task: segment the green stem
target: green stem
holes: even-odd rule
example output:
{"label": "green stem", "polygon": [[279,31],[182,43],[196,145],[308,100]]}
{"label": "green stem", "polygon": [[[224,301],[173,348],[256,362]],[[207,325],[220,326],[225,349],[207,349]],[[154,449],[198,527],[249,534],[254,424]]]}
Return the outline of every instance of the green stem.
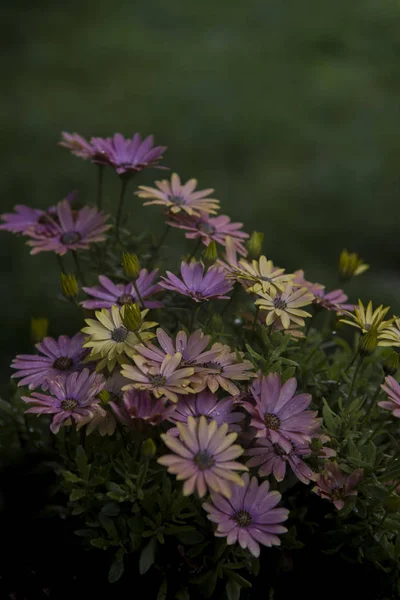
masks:
{"label": "green stem", "polygon": [[139,305],[142,311],[145,307],[144,302],[139,291],[136,281],[133,279],[132,278],[132,283],[136,293],[138,300]]}
{"label": "green stem", "polygon": [[121,181],[121,185],[119,202],[116,219],[115,232],[116,239],[119,240],[119,231],[122,214],[122,210],[128,181],[124,178],[122,178]]}
{"label": "green stem", "polygon": [[256,306],[256,310],[252,326],[252,335],[254,335],[255,329],[256,329],[257,321],[260,309],[259,306]]}
{"label": "green stem", "polygon": [[104,169],[104,165],[100,164],[98,166],[97,193],[97,206],[100,211],[102,209],[103,199],[103,191]]}
{"label": "green stem", "polygon": [[74,249],[72,252],[73,259],[76,267],[76,271],[79,279],[81,281],[82,285],[86,286],[85,278],[83,274],[78,256],[76,251]]}
{"label": "green stem", "polygon": [[61,273],[65,273],[65,269],[63,263],[62,257],[61,256],[57,254],[56,256],[57,256],[58,265],[61,272]]}
{"label": "green stem", "polygon": [[202,239],[200,237],[197,243],[189,257],[187,261],[189,263],[195,256],[202,243]]}
{"label": "green stem", "polygon": [[348,400],[349,404],[351,402],[354,389],[356,381],[361,365],[363,361],[363,357],[361,356],[360,355],[355,369],[354,372],[350,388],[348,396]]}
{"label": "green stem", "polygon": [[198,304],[195,310],[191,311],[191,315],[189,327],[189,332],[192,332],[197,316],[201,307],[201,304]]}
{"label": "green stem", "polygon": [[364,419],[362,423],[363,425],[368,420],[376,403],[376,401],[378,397],[381,390],[381,385],[383,382],[381,381],[378,385],[378,386],[371,400],[370,404],[367,409],[366,412]]}
{"label": "green stem", "polygon": [[240,284],[236,283],[231,296],[227,302],[226,303],[220,314],[221,314],[221,317],[224,314],[232,303],[240,288]]}

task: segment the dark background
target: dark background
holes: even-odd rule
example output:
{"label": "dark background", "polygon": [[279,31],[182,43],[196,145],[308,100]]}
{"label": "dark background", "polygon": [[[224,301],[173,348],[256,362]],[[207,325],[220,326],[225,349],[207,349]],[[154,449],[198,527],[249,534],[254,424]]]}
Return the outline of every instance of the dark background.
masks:
{"label": "dark background", "polygon": [[[264,230],[266,255],[287,269],[304,268],[308,277],[337,287],[336,264],[342,247],[361,253],[372,269],[347,287],[351,297],[391,304],[393,310],[399,311],[400,275],[398,233],[398,201],[400,150],[400,4],[395,0],[338,0],[329,3],[318,0],[176,1],[150,0],[146,2],[97,0],[63,2],[38,0],[3,2],[0,12],[2,92],[0,98],[1,152],[1,213],[18,203],[41,207],[56,203],[71,190],[80,189],[82,202],[94,202],[96,169],[57,146],[61,129],[86,135],[111,135],[117,130],[127,135],[154,133],[157,143],[169,145],[164,162],[184,178],[198,177],[200,187],[214,187],[225,211],[235,220],[243,221],[247,230]],[[58,291],[58,268],[54,255],[31,256],[22,239],[2,231],[0,236],[1,266],[1,328],[0,369],[3,386],[8,379],[10,359],[19,351],[30,351],[29,332],[31,316],[49,315],[51,334],[69,333],[81,325],[71,306],[54,299]],[[132,226],[137,231],[152,224],[157,232],[163,229],[161,213],[154,207],[145,208],[129,197]],[[109,171],[106,182],[108,210],[116,206],[117,178]],[[153,171],[143,173],[137,183],[151,183],[160,173]],[[176,231],[172,241],[184,237]]]}

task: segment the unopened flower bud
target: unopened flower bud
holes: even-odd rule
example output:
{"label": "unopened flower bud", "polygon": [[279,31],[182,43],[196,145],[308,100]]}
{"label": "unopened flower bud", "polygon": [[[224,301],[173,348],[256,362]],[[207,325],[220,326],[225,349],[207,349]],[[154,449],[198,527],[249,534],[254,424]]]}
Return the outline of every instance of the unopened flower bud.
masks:
{"label": "unopened flower bud", "polygon": [[388,376],[388,375],[393,376],[395,375],[399,367],[399,363],[400,361],[399,356],[396,351],[395,353],[394,350],[384,361],[382,366],[385,374]]}
{"label": "unopened flower bud", "polygon": [[123,253],[122,258],[122,265],[125,276],[136,280],[139,276],[140,272],[140,264],[137,255],[128,253]]}
{"label": "unopened flower bud", "polygon": [[260,232],[254,231],[251,235],[246,245],[248,252],[248,259],[254,259],[259,257],[261,253],[264,237],[264,233]]}
{"label": "unopened flower bud", "polygon": [[49,323],[48,319],[44,317],[40,317],[36,318],[33,317],[31,320],[31,338],[34,343],[41,342],[45,336],[46,338],[48,331]]}
{"label": "unopened flower bud", "polygon": [[141,448],[141,455],[144,457],[149,458],[155,456],[156,452],[156,446],[154,442],[151,438],[148,438],[142,443]]}
{"label": "unopened flower bud", "polygon": [[372,329],[364,334],[360,339],[358,347],[359,354],[362,356],[367,356],[372,355],[376,348],[378,342],[376,330]]}
{"label": "unopened flower bud", "polygon": [[61,273],[61,286],[62,292],[65,297],[69,299],[73,299],[78,296],[79,288],[77,280],[75,274],[69,274]]}
{"label": "unopened flower bud", "polygon": [[123,306],[121,310],[121,314],[123,325],[130,331],[135,331],[139,330],[142,323],[141,312],[138,303],[128,303]]}
{"label": "unopened flower bud", "polygon": [[208,268],[213,265],[214,265],[218,257],[216,242],[213,239],[206,248],[202,254],[202,261],[205,267]]}
{"label": "unopened flower bud", "polygon": [[99,397],[102,405],[106,405],[110,401],[111,397],[110,393],[105,389],[104,389],[99,393]]}
{"label": "unopened flower bud", "polygon": [[345,248],[341,254],[339,260],[339,275],[342,280],[348,280],[355,276],[359,275],[366,271],[369,267],[369,265],[365,264],[362,258],[355,253],[349,253]]}

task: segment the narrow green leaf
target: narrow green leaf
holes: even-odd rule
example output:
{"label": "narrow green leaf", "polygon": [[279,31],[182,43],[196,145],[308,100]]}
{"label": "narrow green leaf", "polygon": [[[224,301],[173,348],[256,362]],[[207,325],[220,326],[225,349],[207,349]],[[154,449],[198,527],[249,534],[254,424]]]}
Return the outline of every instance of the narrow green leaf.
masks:
{"label": "narrow green leaf", "polygon": [[155,553],[157,543],[155,538],[151,538],[147,545],[143,549],[140,556],[139,565],[139,573],[142,575],[146,573],[154,563]]}
{"label": "narrow green leaf", "polygon": [[241,590],[240,586],[234,581],[232,580],[227,582],[226,589],[227,599],[230,600],[240,600],[240,596]]}
{"label": "narrow green leaf", "polygon": [[124,561],[122,556],[122,559],[118,553],[117,554],[110,567],[108,574],[108,580],[111,584],[116,582],[120,579],[124,572]]}

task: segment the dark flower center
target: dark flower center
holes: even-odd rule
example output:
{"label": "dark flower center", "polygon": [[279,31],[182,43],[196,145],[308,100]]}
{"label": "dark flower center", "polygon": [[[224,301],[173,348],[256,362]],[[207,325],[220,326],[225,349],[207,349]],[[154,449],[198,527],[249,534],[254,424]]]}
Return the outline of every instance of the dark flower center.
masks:
{"label": "dark flower center", "polygon": [[206,222],[201,222],[197,224],[197,229],[202,232],[208,235],[211,235],[215,233],[216,232],[216,228],[212,225]]}
{"label": "dark flower center", "polygon": [[65,371],[69,369],[70,369],[73,364],[73,362],[71,358],[66,356],[61,356],[56,359],[53,364],[53,368],[61,371]]}
{"label": "dark flower center", "polygon": [[127,339],[129,332],[127,328],[123,326],[117,328],[112,332],[111,337],[112,340],[118,343],[123,342]]}
{"label": "dark flower center", "polygon": [[212,467],[215,463],[214,458],[206,451],[199,451],[194,457],[194,461],[198,468],[202,471],[206,470]]}
{"label": "dark flower center", "polygon": [[178,205],[182,205],[185,204],[185,198],[177,196],[170,196],[169,198],[170,202],[172,202]]}
{"label": "dark flower center", "polygon": [[162,385],[166,383],[166,378],[160,374],[152,376],[149,376],[149,380],[152,385],[154,386],[158,386]]}
{"label": "dark flower center", "polygon": [[133,296],[125,293],[123,293],[118,299],[118,304],[123,305],[127,304],[134,301],[134,300]]}
{"label": "dark flower center", "polygon": [[44,225],[44,224],[53,223],[53,221],[49,215],[45,213],[39,217],[39,218],[37,222]]}
{"label": "dark flower center", "polygon": [[71,231],[72,232],[67,232],[62,235],[61,238],[61,243],[67,245],[71,245],[79,242],[82,238],[81,234],[79,232]]}
{"label": "dark flower center", "polygon": [[77,400],[76,400],[72,398],[68,398],[66,399],[61,401],[61,406],[62,410],[67,411],[72,411],[78,404]]}
{"label": "dark flower center", "polygon": [[275,431],[279,430],[281,422],[279,418],[274,414],[272,413],[265,413],[264,416],[264,422],[267,428]]}
{"label": "dark flower center", "polygon": [[250,513],[248,511],[240,510],[233,516],[233,518],[239,526],[240,527],[247,527],[251,525],[252,521],[252,517]]}
{"label": "dark flower center", "polygon": [[344,499],[345,495],[343,487],[333,487],[331,490],[331,495],[334,500],[339,500]]}
{"label": "dark flower center", "polygon": [[206,368],[211,369],[217,371],[217,373],[222,373],[223,369],[222,368],[219,364],[212,362],[208,362],[210,363],[205,363],[203,366]]}
{"label": "dark flower center", "polygon": [[274,305],[276,309],[280,309],[282,310],[286,308],[287,306],[286,302],[280,297],[278,296],[276,296],[273,301]]}
{"label": "dark flower center", "polygon": [[263,281],[270,282],[271,280],[271,278],[266,276],[260,276],[260,280]]}

